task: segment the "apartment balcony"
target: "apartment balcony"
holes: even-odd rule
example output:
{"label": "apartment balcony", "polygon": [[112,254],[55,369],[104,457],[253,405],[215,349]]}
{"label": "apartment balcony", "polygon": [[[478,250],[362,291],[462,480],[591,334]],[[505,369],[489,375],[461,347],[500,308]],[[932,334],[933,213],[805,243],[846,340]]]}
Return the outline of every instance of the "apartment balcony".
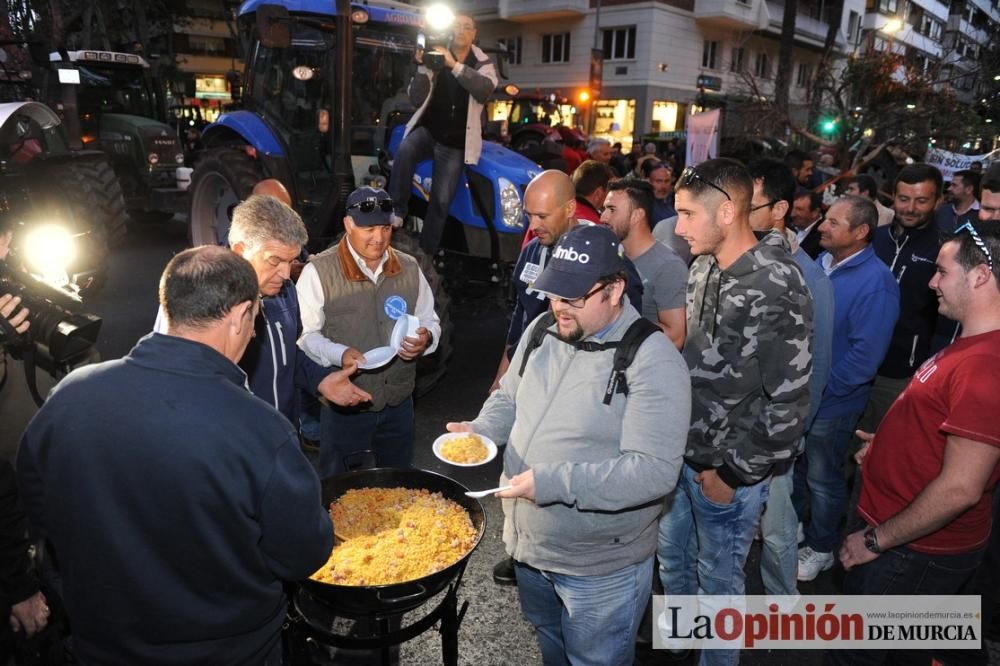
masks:
{"label": "apartment balcony", "polygon": [[524,22],[566,18],[582,17],[589,12],[589,0],[498,0],[498,14],[501,19],[518,22]]}
{"label": "apartment balcony", "polygon": [[[796,15],[795,30],[795,40],[816,47],[822,47],[825,43],[829,25],[825,22],[800,13]],[[768,1],[769,22],[768,33],[780,35],[782,30],[782,22],[784,10],[783,3]],[[838,29],[834,45],[835,49],[843,51],[846,45],[846,41],[842,31]]]}
{"label": "apartment balcony", "polygon": [[975,27],[961,16],[956,14],[949,17],[946,29],[949,32],[957,32],[970,39],[978,44],[983,45],[987,44],[989,40],[989,36],[986,31]]}
{"label": "apartment balcony", "polygon": [[741,30],[758,30],[766,28],[770,22],[768,4],[765,0],[695,0],[694,7],[694,18],[703,25],[722,29]]}
{"label": "apartment balcony", "polygon": [[893,33],[887,33],[885,29],[891,18],[884,15],[872,12],[865,15],[863,26],[864,31],[873,31],[876,36],[882,39],[893,48],[889,49],[898,52],[900,46],[915,48],[934,58],[940,58],[943,54],[942,44],[930,38],[915,31],[912,25],[904,23],[902,28]]}

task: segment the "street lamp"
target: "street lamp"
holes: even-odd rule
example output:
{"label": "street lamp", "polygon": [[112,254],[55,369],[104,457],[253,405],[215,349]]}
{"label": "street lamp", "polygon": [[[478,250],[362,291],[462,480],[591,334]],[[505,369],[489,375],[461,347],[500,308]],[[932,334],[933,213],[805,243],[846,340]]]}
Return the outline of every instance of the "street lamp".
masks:
{"label": "street lamp", "polygon": [[898,18],[891,18],[879,30],[890,36],[892,36],[900,30],[902,29],[903,25],[902,21]]}

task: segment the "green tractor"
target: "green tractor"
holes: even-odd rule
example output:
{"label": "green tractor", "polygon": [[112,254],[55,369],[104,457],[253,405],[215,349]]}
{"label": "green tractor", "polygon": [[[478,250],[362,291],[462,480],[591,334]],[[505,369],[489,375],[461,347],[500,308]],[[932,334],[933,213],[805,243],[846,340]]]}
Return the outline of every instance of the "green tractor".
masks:
{"label": "green tractor", "polygon": [[52,52],[49,57],[51,64],[43,96],[62,112],[73,147],[98,150],[107,155],[119,183],[128,213],[135,219],[161,221],[169,219],[177,212],[186,212],[188,204],[186,192],[177,187],[176,169],[184,165],[183,149],[174,129],[160,120],[166,117],[163,95],[151,76],[149,63],[139,55],[95,50]]}

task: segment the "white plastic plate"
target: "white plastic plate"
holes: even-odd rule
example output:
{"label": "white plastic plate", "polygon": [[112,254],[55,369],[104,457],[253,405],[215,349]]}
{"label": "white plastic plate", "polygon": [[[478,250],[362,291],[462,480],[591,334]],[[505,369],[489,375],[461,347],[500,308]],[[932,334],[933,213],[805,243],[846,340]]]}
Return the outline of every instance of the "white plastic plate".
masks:
{"label": "white plastic plate", "polygon": [[358,368],[366,370],[370,370],[379,368],[387,364],[397,355],[397,350],[390,346],[383,346],[364,352],[366,362],[363,364],[359,364]]}
{"label": "white plastic plate", "polygon": [[488,463],[496,457],[498,450],[497,446],[492,440],[485,436],[480,434],[475,434],[482,442],[486,447],[488,451],[486,458],[478,463],[462,463],[454,462],[444,457],[441,452],[442,446],[448,441],[461,438],[469,435],[473,433],[447,433],[440,436],[433,442],[432,449],[435,456],[440,460],[451,465],[463,467],[472,467],[482,465]]}
{"label": "white plastic plate", "polygon": [[419,319],[413,315],[405,314],[397,319],[392,332],[390,346],[397,351],[401,348],[404,337],[415,337],[417,329],[419,328]]}

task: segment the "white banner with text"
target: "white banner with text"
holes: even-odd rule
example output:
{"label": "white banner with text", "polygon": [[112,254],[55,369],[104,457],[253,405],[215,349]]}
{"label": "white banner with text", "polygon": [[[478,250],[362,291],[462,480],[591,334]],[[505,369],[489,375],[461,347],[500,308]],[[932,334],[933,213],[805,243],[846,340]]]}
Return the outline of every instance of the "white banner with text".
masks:
{"label": "white banner with text", "polygon": [[989,153],[980,155],[964,155],[931,147],[927,152],[925,162],[938,168],[941,172],[945,181],[950,181],[956,172],[969,169],[973,162],[981,162],[984,172],[990,163],[1000,157],[1000,151],[993,151]]}

